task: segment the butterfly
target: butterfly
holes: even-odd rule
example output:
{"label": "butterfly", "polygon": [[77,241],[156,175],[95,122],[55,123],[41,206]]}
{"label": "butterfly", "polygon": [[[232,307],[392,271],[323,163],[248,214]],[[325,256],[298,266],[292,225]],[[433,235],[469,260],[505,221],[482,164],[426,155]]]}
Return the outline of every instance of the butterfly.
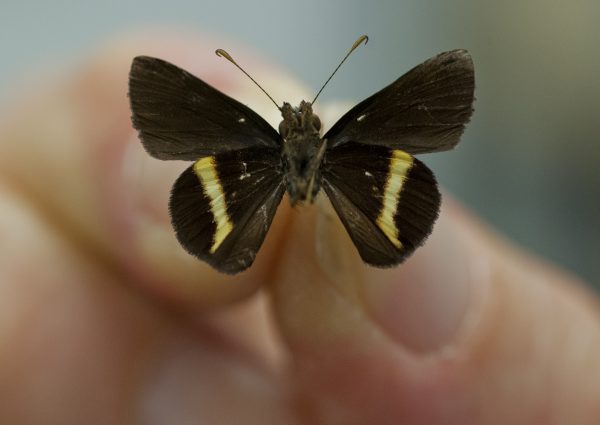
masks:
{"label": "butterfly", "polygon": [[[129,76],[129,94],[133,124],[146,151],[157,159],[194,161],[174,182],[169,202],[171,221],[180,244],[190,253],[222,272],[230,274],[241,272],[250,266],[264,240],[280,201],[286,191],[292,204],[312,202],[322,189],[327,195],[364,262],[376,267],[390,267],[401,263],[427,238],[439,213],[441,198],[433,172],[413,155],[452,149],[458,142],[471,115],[474,96],[474,74],[472,58],[466,50],[452,50],[430,58],[349,110],[321,137],[321,121],[313,111],[312,102],[302,101],[297,108],[286,102],[279,108],[283,118],[277,131],[254,111],[184,70],[161,59],[144,56],[134,57]],[[258,85],[224,50],[217,50],[217,54],[231,61]],[[361,36],[336,69],[367,36]]]}

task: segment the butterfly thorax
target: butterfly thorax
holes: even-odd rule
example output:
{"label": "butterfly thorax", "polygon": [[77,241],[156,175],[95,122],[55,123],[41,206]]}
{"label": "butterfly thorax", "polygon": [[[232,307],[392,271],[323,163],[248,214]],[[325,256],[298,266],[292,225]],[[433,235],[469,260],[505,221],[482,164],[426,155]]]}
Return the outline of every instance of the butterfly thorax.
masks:
{"label": "butterfly thorax", "polygon": [[283,103],[282,112],[283,119],[279,126],[279,131],[283,139],[282,154],[287,189],[292,205],[302,201],[312,202],[320,189],[321,182],[320,167],[325,150],[325,144],[320,135],[321,121],[313,112],[311,103],[302,101],[298,107],[294,108],[287,102]]}

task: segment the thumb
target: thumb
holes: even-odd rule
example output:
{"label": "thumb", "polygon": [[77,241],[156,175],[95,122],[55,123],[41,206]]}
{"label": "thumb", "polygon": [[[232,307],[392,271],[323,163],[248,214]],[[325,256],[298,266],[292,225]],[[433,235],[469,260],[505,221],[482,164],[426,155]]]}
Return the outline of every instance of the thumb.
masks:
{"label": "thumb", "polygon": [[454,204],[445,202],[440,219],[429,242],[404,264],[394,269],[380,270],[364,266],[345,231],[333,213],[313,210],[296,215],[273,293],[277,318],[293,356],[299,406],[309,423],[346,424],[465,424],[598,423],[600,416],[600,318],[597,302],[574,279],[526,255],[490,232]]}

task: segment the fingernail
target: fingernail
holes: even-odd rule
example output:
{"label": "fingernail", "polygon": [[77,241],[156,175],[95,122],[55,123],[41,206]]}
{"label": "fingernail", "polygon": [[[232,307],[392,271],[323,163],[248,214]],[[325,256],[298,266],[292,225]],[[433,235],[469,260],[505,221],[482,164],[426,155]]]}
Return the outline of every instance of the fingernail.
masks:
{"label": "fingernail", "polygon": [[174,255],[179,256],[185,261],[185,253],[178,245],[172,230],[168,213],[168,199],[171,185],[183,169],[182,163],[158,161],[150,157],[144,150],[136,134],[133,134],[125,149],[122,167],[123,179],[130,204],[129,214],[130,222],[126,224],[132,227],[134,250],[140,254],[148,265],[159,271],[172,261]]}
{"label": "fingernail", "polygon": [[135,133],[126,147],[123,162],[123,178],[130,201],[129,222],[132,245],[131,250],[133,267],[140,269],[134,271],[142,276],[144,281],[164,292],[166,291],[180,299],[195,299],[202,288],[202,277],[206,277],[203,263],[187,253],[178,243],[168,215],[168,200],[171,186],[186,165],[179,162],[158,161],[149,156],[144,150]]}
{"label": "fingernail", "polygon": [[422,353],[434,353],[451,346],[464,321],[465,316],[469,307],[471,282],[467,252],[454,223],[447,214],[442,213],[431,235],[425,245],[416,251],[407,261],[396,268],[389,270],[369,269],[365,276],[365,303],[372,316],[392,338],[413,352]]}

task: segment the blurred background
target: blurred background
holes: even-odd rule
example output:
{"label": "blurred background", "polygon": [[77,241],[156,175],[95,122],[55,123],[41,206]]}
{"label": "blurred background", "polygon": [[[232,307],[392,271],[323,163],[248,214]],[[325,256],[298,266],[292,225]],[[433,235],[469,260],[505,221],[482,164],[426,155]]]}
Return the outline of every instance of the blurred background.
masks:
{"label": "blurred background", "polygon": [[476,74],[476,100],[474,116],[459,147],[455,151],[424,158],[448,191],[519,244],[575,272],[600,289],[600,38],[600,2],[594,0],[420,1],[344,1],[340,0],[266,1],[129,1],[109,2],[56,0],[52,2],[0,0],[0,94],[3,108],[16,85],[41,73],[82,59],[101,44],[122,34],[155,26],[211,32],[225,40],[239,39],[291,71],[310,88],[316,91],[358,35],[369,34],[370,44],[358,50],[324,92],[319,102],[338,100],[358,101],[378,90],[420,62],[446,49],[467,48],[474,58]]}

